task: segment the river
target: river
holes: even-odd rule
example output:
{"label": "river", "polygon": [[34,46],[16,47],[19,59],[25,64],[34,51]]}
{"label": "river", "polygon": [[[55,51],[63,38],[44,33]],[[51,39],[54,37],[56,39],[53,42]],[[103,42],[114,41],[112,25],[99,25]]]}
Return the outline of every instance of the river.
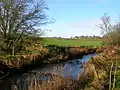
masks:
{"label": "river", "polygon": [[[88,54],[90,55],[86,55],[81,58],[83,59],[75,59],[67,61],[62,63],[56,64],[52,64],[46,65],[41,68],[38,68],[34,70],[30,71],[28,72],[30,73],[25,73],[21,75],[18,75],[14,77],[8,78],[2,81],[4,82],[0,85],[0,90],[28,90],[28,88],[21,88],[25,85],[27,86],[29,83],[28,77],[31,78],[35,77],[34,74],[36,75],[36,73],[50,73],[65,77],[66,78],[71,78],[75,80],[77,80],[79,74],[83,72],[83,63],[85,63],[89,61],[90,57],[96,56],[96,54]],[[41,76],[37,74],[37,78],[41,79],[42,80],[47,80],[51,77],[45,76]],[[15,85],[20,89],[13,89],[11,88]]]}

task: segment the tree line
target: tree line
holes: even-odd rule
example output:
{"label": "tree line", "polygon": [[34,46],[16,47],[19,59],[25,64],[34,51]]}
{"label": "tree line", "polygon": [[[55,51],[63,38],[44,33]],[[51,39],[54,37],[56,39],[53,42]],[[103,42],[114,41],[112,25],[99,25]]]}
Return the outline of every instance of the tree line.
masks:
{"label": "tree line", "polygon": [[70,38],[73,39],[102,39],[102,36],[97,36],[95,35],[91,36],[87,36],[81,35],[83,36],[75,36]]}

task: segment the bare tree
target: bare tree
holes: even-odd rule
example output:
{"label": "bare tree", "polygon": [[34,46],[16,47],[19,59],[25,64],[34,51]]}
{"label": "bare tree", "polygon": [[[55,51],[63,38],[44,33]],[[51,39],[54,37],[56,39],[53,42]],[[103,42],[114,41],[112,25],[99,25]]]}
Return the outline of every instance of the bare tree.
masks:
{"label": "bare tree", "polygon": [[101,17],[101,19],[102,23],[97,26],[102,30],[102,32],[104,39],[104,43],[110,45],[119,45],[120,43],[120,35],[119,37],[120,33],[120,24],[118,21],[116,24],[112,24],[110,16],[107,15],[107,14],[103,14],[105,15]]}
{"label": "bare tree", "polygon": [[[41,29],[39,27],[48,23],[48,19],[45,13],[45,10],[48,9],[46,4],[44,0],[0,0],[0,46],[3,51],[10,53],[12,52],[13,56],[14,55],[19,45],[20,47],[23,42],[23,37],[27,35],[28,36],[32,36],[41,35]],[[37,27],[37,30],[36,28]]]}

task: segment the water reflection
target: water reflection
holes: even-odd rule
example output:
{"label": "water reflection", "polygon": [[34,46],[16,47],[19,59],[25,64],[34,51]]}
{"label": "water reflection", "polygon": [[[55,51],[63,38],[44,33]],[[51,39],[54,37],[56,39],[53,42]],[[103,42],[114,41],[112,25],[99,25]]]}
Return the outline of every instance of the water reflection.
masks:
{"label": "water reflection", "polygon": [[40,69],[33,70],[32,72],[38,72],[45,73],[43,72],[51,73],[59,75],[66,77],[68,77],[76,80],[77,79],[79,74],[83,71],[83,64],[89,60],[90,58],[91,57],[97,55],[95,54],[91,54],[83,56],[83,58],[81,59],[77,59],[73,60],[58,64],[54,64],[48,65]]}
{"label": "water reflection", "polygon": [[52,75],[48,74],[40,74],[36,73],[38,74],[33,74],[31,73],[30,75],[30,72],[28,76],[28,74],[20,76],[20,78],[16,77],[15,78],[11,80],[9,79],[10,80],[5,80],[0,87],[0,90],[41,90],[41,85],[43,85],[43,83],[48,83],[48,81],[52,80]]}
{"label": "water reflection", "polygon": [[[63,79],[62,77],[68,78],[72,78],[72,79],[76,80],[81,72],[82,72],[83,68],[82,67],[83,63],[87,62],[91,56],[95,56],[97,54],[89,54],[91,55],[87,55],[82,58],[83,59],[78,59],[69,61],[59,64],[54,64],[48,65],[40,69],[38,69],[34,70],[29,73],[24,74],[19,76],[19,75],[12,78],[9,78],[3,81],[0,85],[0,90],[53,90],[57,90],[57,86],[59,88],[61,86],[70,86],[70,85],[62,85],[65,84],[71,84],[71,85],[71,87],[74,83],[73,81],[66,81],[66,83],[63,83]],[[57,75],[59,76],[54,76]],[[66,80],[65,78],[64,80]],[[69,90],[68,88],[67,90]],[[53,88],[54,86],[54,89]]]}
{"label": "water reflection", "polygon": [[57,89],[61,90],[65,90],[61,88],[67,88],[67,90],[70,90],[71,86],[72,88],[74,84],[75,86],[75,81],[74,81],[70,79],[66,79],[56,75],[48,74],[40,74],[36,73],[38,74],[34,74],[24,75],[19,78],[20,79],[14,78],[15,79],[11,81],[9,80],[5,82],[0,86],[0,90],[59,90]]}

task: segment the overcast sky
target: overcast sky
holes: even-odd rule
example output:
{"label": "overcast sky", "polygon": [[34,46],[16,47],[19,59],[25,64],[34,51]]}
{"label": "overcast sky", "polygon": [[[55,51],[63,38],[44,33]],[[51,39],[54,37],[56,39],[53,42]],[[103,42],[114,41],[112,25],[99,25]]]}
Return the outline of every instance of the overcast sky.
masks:
{"label": "overcast sky", "polygon": [[54,18],[56,22],[48,25],[45,28],[53,30],[50,32],[46,32],[45,36],[49,36],[51,37],[55,36],[66,37],[76,36],[85,35],[101,35],[100,30],[97,26],[100,22],[100,17],[106,13],[111,16],[111,17],[114,22],[120,13],[120,0],[46,0],[49,8],[49,11],[47,12],[50,17]]}

